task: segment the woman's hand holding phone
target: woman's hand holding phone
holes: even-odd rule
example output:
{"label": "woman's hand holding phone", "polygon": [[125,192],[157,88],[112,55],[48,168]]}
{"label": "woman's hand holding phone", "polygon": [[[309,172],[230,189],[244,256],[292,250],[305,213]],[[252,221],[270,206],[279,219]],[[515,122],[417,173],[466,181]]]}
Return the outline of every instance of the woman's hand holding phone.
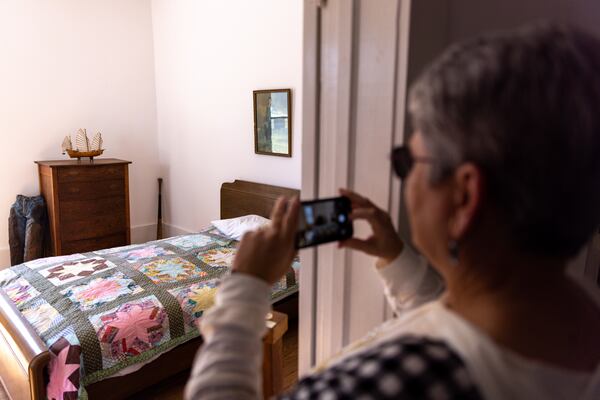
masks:
{"label": "woman's hand holding phone", "polygon": [[233,270],[239,272],[248,274],[264,280],[269,284],[274,284],[289,270],[296,252],[294,245],[298,222],[299,208],[300,203],[298,198],[290,199],[281,196],[277,201],[270,216],[271,223],[264,228],[244,234],[238,248],[233,264]]}
{"label": "woman's hand holding phone", "polygon": [[[276,204],[271,215],[271,224],[262,229],[247,233],[243,236],[233,263],[233,270],[239,272],[246,273],[262,279],[271,285],[277,282],[288,270],[296,253],[295,245],[296,235],[298,227],[300,203],[298,198],[290,199],[280,197]],[[337,243],[338,247],[355,249],[379,258],[377,266],[382,267],[388,264],[396,258],[402,250],[404,245],[396,231],[388,214],[376,206],[368,199],[348,190],[340,189],[340,195],[350,198],[352,209],[350,216],[351,220],[366,220],[372,228],[372,235],[366,239],[351,238]]]}
{"label": "woman's hand holding phone", "polygon": [[393,261],[402,251],[404,244],[395,229],[388,213],[374,205],[370,200],[346,189],[340,189],[340,194],[347,197],[351,200],[352,208],[352,212],[350,218],[354,220],[364,220],[368,222],[372,229],[372,235],[366,239],[351,238],[344,241],[339,242],[338,247],[343,248],[352,248],[374,256],[378,257],[377,266],[382,267]]}

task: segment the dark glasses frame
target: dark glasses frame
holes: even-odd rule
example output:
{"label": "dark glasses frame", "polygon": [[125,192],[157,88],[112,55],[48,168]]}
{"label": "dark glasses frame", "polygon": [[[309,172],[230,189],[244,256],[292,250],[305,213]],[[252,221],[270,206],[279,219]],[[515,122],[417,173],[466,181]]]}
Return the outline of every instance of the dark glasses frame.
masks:
{"label": "dark glasses frame", "polygon": [[393,149],[391,156],[393,169],[397,176],[401,179],[405,179],[408,175],[413,167],[415,162],[432,162],[435,160],[430,157],[417,157],[413,156],[408,146],[400,146]]}

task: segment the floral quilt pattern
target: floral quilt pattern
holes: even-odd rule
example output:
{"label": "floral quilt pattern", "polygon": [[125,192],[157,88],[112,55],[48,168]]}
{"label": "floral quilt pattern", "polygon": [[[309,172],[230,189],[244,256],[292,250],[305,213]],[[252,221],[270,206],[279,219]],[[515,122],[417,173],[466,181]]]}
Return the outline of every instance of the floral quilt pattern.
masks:
{"label": "floral quilt pattern", "polygon": [[40,270],[39,273],[55,286],[59,286],[82,278],[90,276],[101,271],[114,268],[115,264],[107,260],[100,257],[93,257],[80,260],[65,262],[55,266]]}
{"label": "floral quilt pattern", "polygon": [[161,303],[153,295],[139,300],[126,303],[103,314],[93,316],[90,320],[96,330],[98,339],[102,347],[103,367],[109,367],[124,358],[138,355],[164,342],[169,340],[169,324],[167,314]]}
{"label": "floral quilt pattern", "polygon": [[108,303],[124,296],[137,294],[143,291],[142,287],[136,284],[132,279],[126,278],[124,274],[119,271],[109,276],[97,278],[92,280],[87,283],[72,286],[60,292],[70,299],[73,303],[77,304],[82,311],[86,311],[91,310],[101,305]]}
{"label": "floral quilt pattern", "polygon": [[187,251],[208,246],[209,245],[223,245],[227,244],[227,241],[218,240],[213,237],[207,235],[201,234],[197,234],[193,235],[181,236],[166,240],[165,242],[177,247],[183,250]]}
{"label": "floral quilt pattern", "polygon": [[25,264],[28,268],[35,269],[66,262],[71,261],[79,260],[85,258],[85,256],[81,254],[73,254],[71,255],[61,256],[38,259],[26,262]]}
{"label": "floral quilt pattern", "polygon": [[135,263],[142,260],[159,257],[162,256],[173,255],[174,252],[155,245],[151,245],[121,252],[115,255],[122,258],[130,263]]}
{"label": "floral quilt pattern", "polygon": [[203,277],[207,275],[207,272],[203,271],[200,266],[198,266],[184,259],[177,257],[178,258],[164,259],[159,259],[142,265],[139,270],[147,276],[153,281],[157,283],[165,283],[181,281],[197,277]]}
{"label": "floral quilt pattern", "polygon": [[50,348],[52,355],[49,365],[50,379],[47,389],[47,398],[50,400],[62,400],[76,398],[79,390],[80,370],[80,365],[79,361],[81,354],[81,346],[77,345],[71,345],[66,338],[61,338],[55,343]]}
{"label": "floral quilt pattern", "polygon": [[122,246],[118,247],[94,251],[95,254],[103,256],[107,255],[116,254],[114,253],[124,252],[128,250],[137,248],[140,246],[138,245],[125,245],[127,246]]}
{"label": "floral quilt pattern", "polygon": [[25,318],[34,328],[37,333],[41,335],[48,331],[52,327],[60,323],[63,319],[60,313],[51,305],[43,299],[39,299],[38,301],[31,302],[29,307],[23,309],[21,312]]}
{"label": "floral quilt pattern", "polygon": [[8,296],[17,306],[19,309],[26,302],[38,296],[41,293],[31,286],[28,281],[23,278],[18,278],[16,281],[5,287],[4,291]]}
{"label": "floral quilt pattern", "polygon": [[[235,254],[235,241],[223,236],[216,229],[208,229],[199,233],[86,253],[35,260],[0,271],[0,292],[8,298],[49,348],[51,357],[48,398],[65,400],[85,396],[85,386],[107,378],[130,366],[147,361],[199,335],[196,323],[213,304],[220,280],[229,273]],[[297,290],[295,272],[273,285],[272,298],[275,301]]]}
{"label": "floral quilt pattern", "polygon": [[235,255],[236,249],[232,248],[223,247],[209,250],[198,253],[197,256],[201,261],[212,267],[220,268],[227,267],[231,266]]}
{"label": "floral quilt pattern", "polygon": [[202,315],[202,314],[214,304],[214,297],[216,293],[218,282],[217,280],[212,280],[174,289],[169,291],[172,295],[176,297],[181,306],[184,311],[184,317],[186,325],[186,331],[188,331],[195,328],[195,323]]}

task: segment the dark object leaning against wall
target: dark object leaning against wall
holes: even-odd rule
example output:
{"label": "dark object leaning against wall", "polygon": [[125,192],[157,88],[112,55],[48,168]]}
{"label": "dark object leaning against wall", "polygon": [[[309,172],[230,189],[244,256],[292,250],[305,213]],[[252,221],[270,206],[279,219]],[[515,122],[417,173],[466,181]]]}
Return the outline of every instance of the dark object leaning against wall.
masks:
{"label": "dark object leaning against wall", "polygon": [[29,197],[18,194],[15,203],[11,206],[9,218],[9,241],[11,261],[12,266],[43,257],[45,252],[48,223],[46,205],[42,196]]}

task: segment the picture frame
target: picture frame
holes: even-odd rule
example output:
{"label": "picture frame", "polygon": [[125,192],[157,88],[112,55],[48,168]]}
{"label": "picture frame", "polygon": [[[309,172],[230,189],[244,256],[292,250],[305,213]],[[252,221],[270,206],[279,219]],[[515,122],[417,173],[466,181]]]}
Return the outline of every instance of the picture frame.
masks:
{"label": "picture frame", "polygon": [[283,157],[292,157],[292,108],[291,89],[269,89],[253,91],[254,136],[255,154],[278,156]]}

